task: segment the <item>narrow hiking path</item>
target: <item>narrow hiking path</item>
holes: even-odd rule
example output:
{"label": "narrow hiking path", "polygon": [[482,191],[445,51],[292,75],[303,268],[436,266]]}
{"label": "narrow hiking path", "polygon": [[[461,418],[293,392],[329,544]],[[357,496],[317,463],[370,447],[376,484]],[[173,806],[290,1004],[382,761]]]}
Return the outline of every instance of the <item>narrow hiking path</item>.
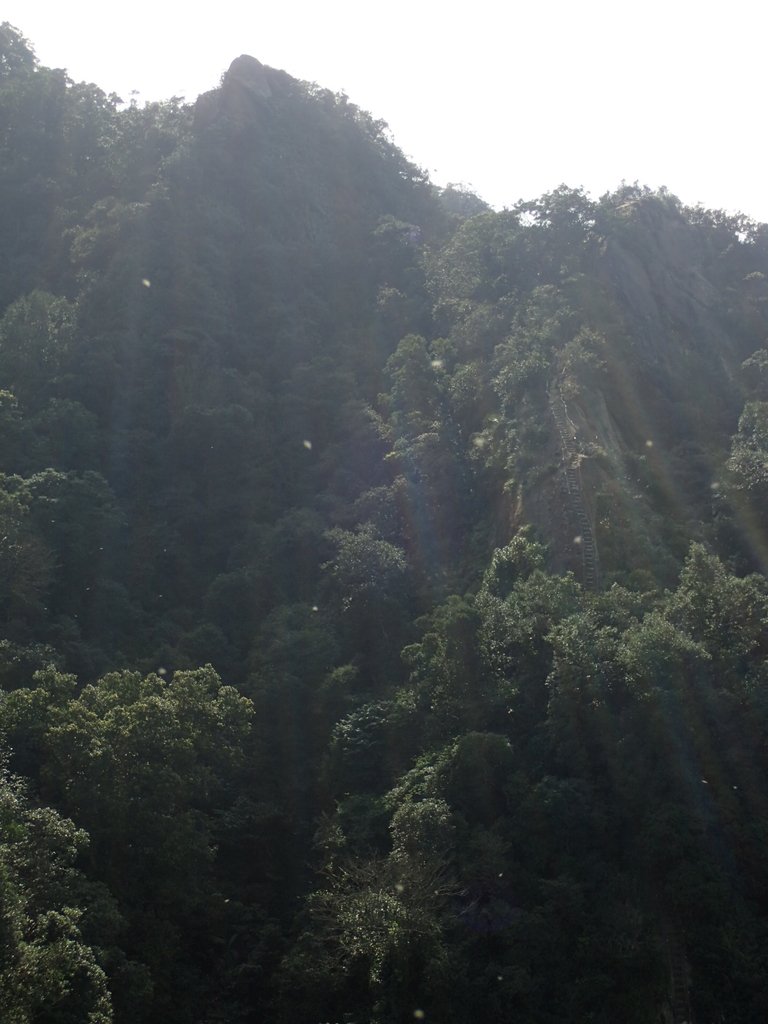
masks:
{"label": "narrow hiking path", "polygon": [[586,510],[580,468],[580,454],[576,439],[576,428],[570,417],[557,380],[552,379],[548,388],[549,405],[558,430],[563,467],[564,492],[567,509],[581,549],[582,565],[582,582],[585,588],[592,590],[598,589],[600,584],[600,573],[598,552],[591,521]]}

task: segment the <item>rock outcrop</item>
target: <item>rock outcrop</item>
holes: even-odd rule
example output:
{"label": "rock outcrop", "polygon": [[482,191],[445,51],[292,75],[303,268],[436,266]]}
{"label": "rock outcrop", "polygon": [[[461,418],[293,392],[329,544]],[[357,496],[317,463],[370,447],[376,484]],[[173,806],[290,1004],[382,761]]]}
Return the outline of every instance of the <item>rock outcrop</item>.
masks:
{"label": "rock outcrop", "polygon": [[194,127],[200,131],[223,118],[235,126],[246,126],[253,118],[254,110],[277,95],[289,92],[294,79],[284,71],[271,68],[249,55],[243,54],[236,58],[222,78],[221,87],[201,95],[195,104]]}

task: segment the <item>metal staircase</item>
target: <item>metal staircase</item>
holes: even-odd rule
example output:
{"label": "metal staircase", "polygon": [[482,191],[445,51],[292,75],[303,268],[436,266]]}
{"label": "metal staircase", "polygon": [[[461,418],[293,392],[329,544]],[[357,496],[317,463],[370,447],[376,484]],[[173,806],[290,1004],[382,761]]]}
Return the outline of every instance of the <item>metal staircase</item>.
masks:
{"label": "metal staircase", "polygon": [[670,1003],[673,1024],[693,1024],[693,1018],[690,999],[690,972],[685,949],[684,937],[679,926],[673,922],[668,922],[666,929],[666,940],[667,954],[670,978]]}
{"label": "metal staircase", "polygon": [[558,432],[563,463],[564,493],[567,507],[572,523],[577,530],[580,541],[582,560],[582,583],[586,589],[595,590],[600,586],[600,574],[598,553],[591,521],[586,510],[580,471],[580,455],[576,439],[576,427],[570,419],[558,382],[554,380],[550,382],[548,391],[549,403]]}

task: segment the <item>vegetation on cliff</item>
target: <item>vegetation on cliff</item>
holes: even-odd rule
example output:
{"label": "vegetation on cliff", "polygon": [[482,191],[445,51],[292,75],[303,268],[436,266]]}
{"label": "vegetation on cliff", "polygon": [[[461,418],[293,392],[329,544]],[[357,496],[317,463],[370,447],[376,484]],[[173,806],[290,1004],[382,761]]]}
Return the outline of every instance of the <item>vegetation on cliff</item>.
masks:
{"label": "vegetation on cliff", "polygon": [[138,107],[39,65],[28,42],[7,23],[0,28],[0,986],[0,1016],[13,1024],[211,1024],[500,1020],[651,1024],[692,1011],[699,1023],[764,1021],[768,1010],[767,722],[768,712],[768,228],[631,184],[596,200],[567,187],[499,213],[456,188],[439,191],[395,147],[385,128],[347,100],[242,56],[194,106],[175,101]]}

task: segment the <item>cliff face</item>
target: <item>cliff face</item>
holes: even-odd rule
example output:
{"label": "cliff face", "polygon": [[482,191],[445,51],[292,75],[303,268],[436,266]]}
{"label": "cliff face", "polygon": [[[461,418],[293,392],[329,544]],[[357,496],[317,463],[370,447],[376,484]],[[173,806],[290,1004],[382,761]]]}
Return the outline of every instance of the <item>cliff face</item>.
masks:
{"label": "cliff face", "polygon": [[715,532],[713,500],[720,501],[729,446],[746,398],[741,363],[759,347],[768,330],[765,281],[753,273],[748,287],[742,273],[757,255],[749,241],[734,234],[720,252],[713,252],[713,235],[683,211],[653,196],[622,204],[613,213],[613,223],[596,247],[592,285],[607,302],[596,325],[600,333],[598,366],[567,366],[560,354],[559,378],[578,448],[579,476],[607,573],[645,569],[672,580],[675,560],[692,538],[713,540]]}
{"label": "cliff face", "polygon": [[[507,495],[508,531],[530,522],[549,544],[552,567],[582,572],[583,550],[578,510],[567,495],[576,475],[579,496],[597,544],[604,579],[674,580],[679,562],[692,538],[715,542],[727,476],[725,465],[746,396],[741,363],[762,346],[768,331],[768,250],[763,229],[742,219],[685,208],[671,196],[629,187],[594,204],[580,193],[562,189],[514,211],[477,217],[463,225],[435,260],[430,279],[453,357],[451,389],[466,397],[470,377],[475,381],[475,442]],[[555,415],[562,401],[572,451],[566,450]]]}

